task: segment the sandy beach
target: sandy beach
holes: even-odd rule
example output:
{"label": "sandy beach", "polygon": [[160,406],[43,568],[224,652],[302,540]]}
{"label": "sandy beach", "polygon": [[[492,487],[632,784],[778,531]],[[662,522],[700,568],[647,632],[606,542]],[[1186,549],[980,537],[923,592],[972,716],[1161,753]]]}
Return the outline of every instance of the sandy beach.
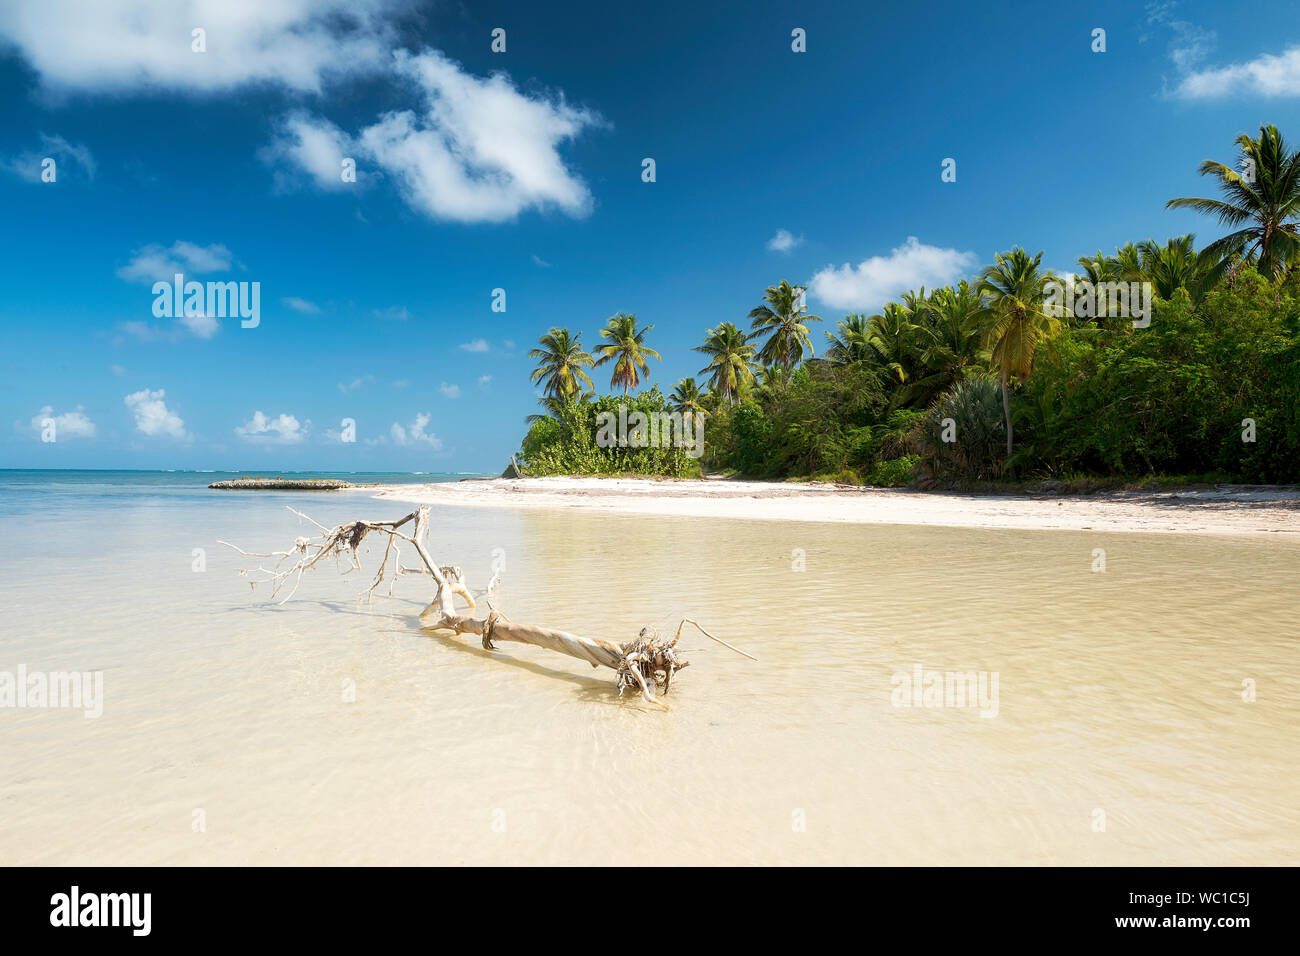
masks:
{"label": "sandy beach", "polygon": [[[1289,581],[1300,564],[1300,540],[1289,534],[1051,534],[1007,525],[1079,527],[1159,528],[1291,525],[1284,492],[1226,493],[1185,506],[1132,500],[991,498],[729,482],[473,481],[336,491],[214,491],[209,473],[41,473],[0,476],[0,531],[17,540],[39,521],[47,538],[40,548],[0,554],[0,597],[7,609],[0,674],[103,674],[93,708],[2,706],[0,857],[25,865],[591,864],[878,865],[1269,865],[1300,860],[1300,811],[1294,795],[1295,686],[1300,686]],[[240,572],[251,561],[217,541],[268,553],[316,530],[289,507],[325,524],[398,518],[412,506],[406,497],[433,502],[430,544],[435,559],[463,568],[475,592],[501,571],[493,605],[510,619],[619,642],[690,619],[758,659],[752,661],[687,629],[681,647],[691,666],[673,683],[668,712],[615,689],[614,672],[553,651],[420,628],[431,585],[414,574],[367,596],[384,544],[363,543],[360,573],[323,561],[284,605]],[[916,671],[997,675],[996,698],[932,707],[895,693]],[[83,563],[86,527],[106,527],[93,576]],[[1246,678],[1260,681],[1258,701],[1242,698]],[[592,820],[617,819],[619,840]]]}
{"label": "sandy beach", "polygon": [[1118,492],[1083,496],[1011,495],[974,495],[873,488],[856,488],[824,484],[718,480],[674,480],[547,477],[543,478],[473,480],[422,485],[386,486],[374,492],[377,498],[441,506],[569,509],[651,515],[1004,529],[1250,535],[1300,533],[1300,490],[1294,487],[1229,485],[1155,492]]}

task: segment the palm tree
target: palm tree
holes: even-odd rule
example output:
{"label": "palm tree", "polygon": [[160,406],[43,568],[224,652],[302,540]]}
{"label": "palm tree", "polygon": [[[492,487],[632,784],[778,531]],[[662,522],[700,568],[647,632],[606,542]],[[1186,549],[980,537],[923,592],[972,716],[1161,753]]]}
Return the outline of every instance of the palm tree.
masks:
{"label": "palm tree", "polygon": [[829,347],[826,353],[827,359],[838,364],[850,364],[868,359],[871,354],[871,349],[867,342],[868,328],[868,320],[863,314],[850,314],[837,323],[838,336],[828,331],[824,333],[828,339]]}
{"label": "palm tree", "polygon": [[915,350],[915,327],[910,323],[905,306],[892,302],[886,304],[880,314],[871,316],[868,322],[867,343],[880,363],[899,384],[906,382],[911,375]]}
{"label": "palm tree", "polygon": [[1107,282],[1120,280],[1119,265],[1118,260],[1114,257],[1108,257],[1099,249],[1094,257],[1081,257],[1077,259],[1078,265],[1083,269],[1088,281],[1095,286]]}
{"label": "palm tree", "polygon": [[748,342],[747,337],[734,323],[724,322],[715,329],[707,330],[704,344],[693,349],[710,356],[711,360],[705,368],[700,370],[700,374],[710,373],[709,387],[715,394],[733,404],[754,378],[754,347]]}
{"label": "palm tree", "polygon": [[919,327],[916,331],[919,359],[926,373],[924,377],[914,380],[907,389],[908,400],[922,406],[964,378],[968,369],[988,364],[989,356],[983,345],[983,331],[981,324],[985,303],[980,293],[963,279],[956,288],[946,287],[936,290],[928,300],[926,311],[932,318],[933,324]]}
{"label": "palm tree", "polygon": [[698,414],[707,415],[707,411],[705,407],[706,395],[701,393],[693,377],[686,377],[679,380],[672,391],[669,400],[674,411],[686,416]]}
{"label": "palm tree", "polygon": [[1200,175],[1215,177],[1224,200],[1201,198],[1175,198],[1166,203],[1166,208],[1186,208],[1217,217],[1220,224],[1231,227],[1247,225],[1215,241],[1205,248],[1202,254],[1218,265],[1211,277],[1216,278],[1228,264],[1235,260],[1256,261],[1261,274],[1273,278],[1287,268],[1300,251],[1300,240],[1296,220],[1300,213],[1300,152],[1288,152],[1286,143],[1274,125],[1264,125],[1256,139],[1244,133],[1236,141],[1246,163],[1246,177],[1230,166],[1208,159],[1200,165]]}
{"label": "palm tree", "polygon": [[577,403],[589,402],[595,397],[593,392],[589,391],[584,393],[579,397],[568,397],[548,396],[538,401],[546,412],[527,415],[524,421],[530,425],[540,420],[549,419],[556,421],[562,420],[565,412]]}
{"label": "palm tree", "polygon": [[1113,260],[1113,270],[1115,277],[1118,281],[1142,281],[1142,264],[1139,247],[1130,242],[1116,249],[1116,255]]}
{"label": "palm tree", "polygon": [[807,314],[803,299],[805,286],[792,286],[785,279],[778,286],[766,288],[764,298],[767,304],[757,307],[750,312],[751,330],[755,335],[765,332],[769,336],[758,354],[759,359],[766,364],[779,364],[788,369],[802,360],[805,350],[810,354],[815,354],[806,322],[822,320],[819,316]]}
{"label": "palm tree", "polygon": [[910,324],[920,327],[933,327],[937,320],[929,299],[926,295],[923,286],[919,292],[911,291],[904,293],[901,298],[901,304],[905,316]]}
{"label": "palm tree", "polygon": [[581,348],[581,333],[573,334],[566,328],[551,328],[549,332],[539,338],[539,347],[529,351],[529,357],[538,360],[539,364],[530,377],[534,384],[542,381],[546,395],[563,399],[571,399],[575,397],[584,383],[589,389],[593,383],[583,368],[593,367],[593,358]]}
{"label": "palm tree", "polygon": [[608,319],[606,327],[599,332],[601,337],[609,340],[610,344],[598,346],[596,351],[601,357],[595,361],[595,366],[600,366],[611,360],[616,360],[611,379],[611,388],[622,385],[625,396],[629,389],[640,386],[642,373],[647,378],[651,377],[646,358],[661,359],[660,353],[645,346],[645,336],[654,326],[637,329],[635,314],[618,313]]}
{"label": "palm tree", "polygon": [[1154,239],[1149,239],[1138,244],[1142,266],[1142,277],[1153,284],[1155,294],[1167,302],[1178,288],[1186,289],[1193,300],[1198,302],[1218,275],[1207,265],[1206,260],[1194,251],[1194,234],[1186,234],[1180,237],[1169,239],[1163,247],[1157,245]]}
{"label": "palm tree", "polygon": [[789,368],[778,364],[771,364],[760,367],[755,374],[755,398],[761,402],[780,397],[786,390],[789,384],[793,373]]}
{"label": "palm tree", "polygon": [[1032,257],[1022,248],[1018,247],[1008,254],[997,254],[995,264],[984,268],[975,290],[981,295],[987,295],[990,301],[983,313],[985,341],[992,349],[991,360],[1000,373],[1004,414],[1006,421],[1007,456],[1012,455],[1013,433],[1009,397],[1009,377],[1014,374],[1023,381],[1031,376],[1038,348],[1060,329],[1060,321],[1044,309],[1045,284],[1052,277],[1039,271],[1043,252]]}

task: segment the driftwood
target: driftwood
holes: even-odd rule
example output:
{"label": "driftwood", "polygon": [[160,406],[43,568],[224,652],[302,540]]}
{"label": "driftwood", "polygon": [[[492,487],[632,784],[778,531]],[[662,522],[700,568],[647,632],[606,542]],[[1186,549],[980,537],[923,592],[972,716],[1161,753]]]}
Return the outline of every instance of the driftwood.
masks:
{"label": "driftwood", "polygon": [[[421,626],[430,630],[445,630],[478,636],[484,648],[492,651],[499,642],[523,643],[546,648],[616,671],[618,692],[634,686],[647,702],[667,707],[651,691],[657,686],[666,695],[676,672],[690,665],[679,657],[676,648],[687,623],[716,642],[754,661],[755,657],[714,636],[693,620],[683,619],[671,641],[662,637],[652,628],[643,628],[636,638],[626,643],[587,637],[545,627],[514,622],[493,606],[492,598],[501,580],[497,572],[483,593],[489,610],[483,618],[472,616],[477,606],[460,567],[436,564],[427,548],[429,508],[422,507],[394,521],[356,521],[328,528],[292,508],[287,509],[320,529],[313,537],[298,537],[290,550],[260,554],[247,552],[225,541],[217,542],[247,557],[278,559],[273,566],[240,569],[241,576],[261,575],[260,580],[271,585],[272,598],[291,585],[281,604],[293,597],[304,573],[329,558],[347,563],[346,571],[360,570],[359,547],[369,535],[377,533],[386,537],[383,559],[365,595],[372,595],[387,579],[390,596],[397,577],[414,574],[432,577],[436,586],[434,599],[420,615]],[[408,545],[421,561],[416,568],[401,565],[401,545]],[[458,613],[455,602],[458,597],[467,605],[467,613]]]}

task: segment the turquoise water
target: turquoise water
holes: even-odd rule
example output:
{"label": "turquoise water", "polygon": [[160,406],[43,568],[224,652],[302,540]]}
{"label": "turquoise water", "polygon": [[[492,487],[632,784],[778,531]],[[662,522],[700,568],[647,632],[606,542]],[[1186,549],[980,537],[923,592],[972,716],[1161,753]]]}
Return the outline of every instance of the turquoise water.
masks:
{"label": "turquoise water", "polygon": [[170,503],[217,504],[232,496],[245,497],[251,494],[281,494],[276,492],[223,491],[208,489],[209,483],[243,477],[307,477],[340,479],[357,484],[422,484],[460,480],[471,475],[455,473],[238,471],[53,470],[0,469],[0,515],[22,515],[64,506],[81,505],[88,498],[96,499],[99,506],[111,507],[115,500],[133,505]]}

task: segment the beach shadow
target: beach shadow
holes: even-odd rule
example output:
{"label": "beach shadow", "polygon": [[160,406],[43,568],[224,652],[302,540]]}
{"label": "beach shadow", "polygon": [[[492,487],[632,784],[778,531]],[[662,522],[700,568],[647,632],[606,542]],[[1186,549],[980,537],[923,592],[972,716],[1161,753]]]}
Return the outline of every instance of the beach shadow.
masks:
{"label": "beach shadow", "polygon": [[479,659],[487,658],[534,674],[568,682],[578,688],[575,697],[585,702],[608,706],[620,706],[639,703],[644,704],[639,695],[618,695],[613,683],[606,679],[557,670],[533,661],[505,654],[501,650],[487,651],[471,636],[459,635],[418,626],[411,630],[423,633],[441,645]]}
{"label": "beach shadow", "polygon": [[[229,613],[254,610],[260,613],[274,612],[283,613],[306,607],[359,616],[374,617],[385,612],[376,605],[352,600],[336,600],[296,598],[282,604],[272,600],[256,603],[215,606],[206,609],[214,612]],[[383,600],[394,603],[401,601],[406,604],[406,608],[394,607],[394,612],[402,612],[413,608],[417,614],[427,606],[427,602],[396,598],[384,598]]]}
{"label": "beach shadow", "polygon": [[[515,657],[500,649],[489,651],[482,648],[478,638],[472,635],[458,635],[425,627],[413,622],[407,627],[402,624],[410,619],[398,612],[391,623],[397,626],[379,628],[383,632],[408,635],[425,635],[445,647],[475,658],[488,658],[533,674],[567,682],[575,686],[577,699],[592,704],[617,707],[642,705],[642,709],[650,710],[638,694],[625,694],[620,698],[612,681],[594,676],[588,676],[555,669],[527,659]],[[211,613],[258,612],[274,611],[283,613],[306,606],[338,613],[375,618],[375,607],[352,600],[296,599],[283,604],[237,605],[210,608]],[[426,602],[384,598],[396,604],[402,601],[417,614],[426,607]]]}

